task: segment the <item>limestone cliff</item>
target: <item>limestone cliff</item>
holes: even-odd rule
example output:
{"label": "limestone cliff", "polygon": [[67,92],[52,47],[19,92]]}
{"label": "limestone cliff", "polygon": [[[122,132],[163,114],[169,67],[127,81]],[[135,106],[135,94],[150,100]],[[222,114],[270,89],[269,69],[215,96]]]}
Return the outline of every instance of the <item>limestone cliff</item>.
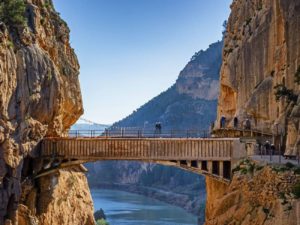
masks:
{"label": "limestone cliff", "polygon": [[293,91],[295,95],[299,95],[299,86],[295,81],[295,76],[300,67],[300,22],[299,18],[300,12],[300,2],[297,0],[234,0],[231,6],[232,11],[228,21],[227,32],[225,37],[223,55],[223,62],[221,70],[221,80],[219,101],[218,108],[218,122],[223,114],[227,119],[227,126],[233,126],[233,117],[238,116],[240,127],[247,117],[251,122],[252,127],[262,131],[276,133],[282,132],[286,137],[287,147],[287,153],[295,155],[295,151],[300,148],[299,121],[300,116],[299,109],[300,100],[296,103],[291,104],[284,98],[276,102],[274,86],[282,84]]}
{"label": "limestone cliff", "polygon": [[245,160],[237,168],[232,181],[229,186],[220,183],[209,177],[206,178],[207,188],[206,225],[222,225],[229,224],[252,225],[256,224],[267,225],[284,225],[282,224],[297,225],[300,223],[300,202],[293,193],[296,186],[299,194],[300,182],[299,168],[297,168],[262,166],[249,161]]}
{"label": "limestone cliff", "polygon": [[[83,112],[80,88],[78,79],[79,71],[79,66],[77,58],[69,43],[69,29],[54,8],[51,0],[0,0],[0,15],[0,224],[11,221],[17,225],[16,209],[20,207],[20,213],[28,215],[37,213],[29,210],[24,206],[19,206],[21,191],[21,177],[24,159],[35,154],[35,146],[45,135],[52,136],[61,136],[74,123]],[[88,201],[84,204],[86,209],[85,214],[92,213],[92,204]],[[73,212],[65,211],[64,217],[73,217]],[[39,203],[39,197],[44,198],[39,192],[33,206]],[[78,180],[86,184],[84,176],[78,176]],[[55,209],[50,212],[55,219],[55,213],[61,213]],[[53,202],[49,200],[49,208]],[[65,173],[63,177],[69,176]],[[56,185],[60,186],[61,181]],[[83,185],[83,189],[88,188]],[[75,222],[71,224],[80,224]]]}

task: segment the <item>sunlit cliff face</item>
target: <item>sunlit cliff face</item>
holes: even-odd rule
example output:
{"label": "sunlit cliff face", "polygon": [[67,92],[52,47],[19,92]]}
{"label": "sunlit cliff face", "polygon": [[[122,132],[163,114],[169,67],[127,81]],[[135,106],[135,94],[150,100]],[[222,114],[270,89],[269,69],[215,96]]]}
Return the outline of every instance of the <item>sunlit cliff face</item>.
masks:
{"label": "sunlit cliff face", "polygon": [[79,65],[75,54],[69,43],[69,28],[54,9],[51,0],[35,0],[29,1],[15,0],[13,1],[3,1],[5,9],[1,11],[0,34],[0,153],[0,224],[3,224],[4,218],[12,219],[18,206],[19,198],[21,194],[21,173],[23,166],[23,161],[26,156],[35,154],[34,150],[36,145],[45,135],[54,136],[60,136],[76,121],[83,112],[80,88],[78,79],[79,71]]}
{"label": "sunlit cliff face", "polygon": [[[300,23],[298,15],[300,14],[299,1],[295,0],[288,1],[282,0],[271,1],[271,0],[244,1],[240,0],[235,0],[231,6],[232,12],[228,21],[227,33],[225,39],[223,54],[223,62],[221,72],[221,80],[218,110],[218,117],[216,125],[218,125],[222,115],[226,117],[227,125],[233,127],[233,119],[236,115],[239,120],[239,127],[248,118],[251,122],[252,127],[265,132],[289,132],[288,137],[291,140],[288,146],[299,146],[299,137],[297,137],[299,130],[299,100],[297,106],[289,105],[285,99],[276,102],[274,87],[278,84],[283,84],[288,88],[299,94],[299,85],[295,83],[295,74],[300,64],[300,57],[298,53],[300,48]],[[290,118],[293,107],[297,107],[294,112]]]}

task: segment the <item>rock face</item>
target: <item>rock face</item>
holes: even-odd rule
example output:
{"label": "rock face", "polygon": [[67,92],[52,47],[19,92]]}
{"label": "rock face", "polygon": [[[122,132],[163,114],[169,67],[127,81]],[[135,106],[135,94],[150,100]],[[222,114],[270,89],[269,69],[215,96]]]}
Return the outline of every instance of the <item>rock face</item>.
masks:
{"label": "rock face", "polygon": [[[24,19],[24,23],[13,23],[13,16],[2,16],[3,20],[0,24],[0,140],[0,224],[4,224],[4,220],[10,220],[17,224],[16,210],[18,206],[21,193],[21,176],[24,159],[35,154],[35,146],[45,135],[52,136],[61,136],[78,118],[83,112],[80,88],[78,79],[79,71],[79,65],[75,54],[69,43],[69,28],[54,9],[51,0],[26,0],[8,1],[0,1],[4,4],[24,3],[24,11],[18,16]],[[29,215],[34,212],[27,212],[24,205],[19,207],[22,215]],[[92,205],[89,201],[86,205],[86,211],[92,210]],[[78,180],[85,182],[85,178],[79,175]],[[65,212],[65,217],[73,216],[72,213]],[[10,14],[9,10],[4,10],[4,14]],[[54,210],[50,213],[61,213]],[[15,5],[10,9],[16,9]]]}
{"label": "rock face", "polygon": [[211,44],[207,50],[202,50],[196,53],[195,54],[190,61],[181,72],[176,83],[176,88],[179,94],[186,94],[190,96],[195,99],[215,100],[218,98],[219,90],[219,74],[222,61],[222,56],[220,53],[222,50],[223,45],[223,41],[218,41],[218,42]]}
{"label": "rock face", "polygon": [[232,181],[229,186],[221,184],[210,177],[206,177],[207,189],[206,225],[218,225],[231,224],[252,225],[256,224],[267,225],[282,225],[284,224],[295,225],[299,224],[300,220],[299,213],[300,201],[293,196],[292,191],[296,184],[300,184],[300,178],[299,173],[289,169],[284,170],[279,168],[267,166],[264,167],[250,163],[243,163],[240,168],[235,174]]}
{"label": "rock face", "polygon": [[295,151],[300,148],[299,143],[299,100],[297,104],[289,105],[284,98],[276,102],[274,91],[274,87],[279,84],[283,84],[297,95],[299,95],[299,85],[295,83],[295,75],[300,65],[300,22],[299,18],[300,10],[300,2],[297,0],[251,0],[247,1],[239,0],[234,0],[231,6],[232,11],[228,21],[227,32],[224,43],[223,58],[223,62],[221,70],[221,80],[219,101],[218,108],[218,117],[216,125],[219,126],[219,122],[222,115],[226,117],[227,121],[227,126],[233,126],[233,119],[236,115],[239,120],[239,127],[248,118],[251,122],[252,127],[262,131],[277,133],[283,132],[287,137],[287,151]]}

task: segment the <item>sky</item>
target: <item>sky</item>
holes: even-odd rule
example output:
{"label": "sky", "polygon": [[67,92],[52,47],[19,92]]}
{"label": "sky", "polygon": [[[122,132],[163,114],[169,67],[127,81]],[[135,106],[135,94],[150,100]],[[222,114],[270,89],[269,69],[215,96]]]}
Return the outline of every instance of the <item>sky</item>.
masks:
{"label": "sky", "polygon": [[87,0],[53,0],[55,8],[69,25],[71,32],[71,44],[77,54],[81,68],[80,73],[80,82],[85,112],[83,117],[101,124],[111,124],[125,117],[154,97],[174,84],[179,74],[195,52],[206,48],[212,43],[221,39],[223,21],[228,18],[230,11],[229,7],[232,0]]}

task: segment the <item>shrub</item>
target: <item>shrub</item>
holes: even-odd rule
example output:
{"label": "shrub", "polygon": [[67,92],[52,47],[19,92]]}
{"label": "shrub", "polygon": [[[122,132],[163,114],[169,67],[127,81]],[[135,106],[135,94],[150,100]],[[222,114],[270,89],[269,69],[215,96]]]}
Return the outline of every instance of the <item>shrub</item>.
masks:
{"label": "shrub", "polygon": [[290,169],[295,167],[295,165],[289,162],[288,161],[285,165],[286,167]]}
{"label": "shrub", "polygon": [[295,196],[296,199],[299,199],[300,197],[300,182],[299,182],[293,187],[292,192]]}
{"label": "shrub", "polygon": [[25,0],[2,0],[0,4],[0,20],[2,21],[9,26],[22,25],[24,26],[26,23],[25,11],[26,7],[24,1]]}
{"label": "shrub", "polygon": [[97,225],[109,225],[109,224],[106,220],[102,219],[98,220],[97,221]]}
{"label": "shrub", "polygon": [[286,97],[288,102],[292,102],[296,103],[297,101],[298,96],[292,91],[294,90],[289,89],[282,84],[278,84],[280,85],[277,85],[273,88],[277,91],[275,91],[276,100],[279,101],[282,97]]}

